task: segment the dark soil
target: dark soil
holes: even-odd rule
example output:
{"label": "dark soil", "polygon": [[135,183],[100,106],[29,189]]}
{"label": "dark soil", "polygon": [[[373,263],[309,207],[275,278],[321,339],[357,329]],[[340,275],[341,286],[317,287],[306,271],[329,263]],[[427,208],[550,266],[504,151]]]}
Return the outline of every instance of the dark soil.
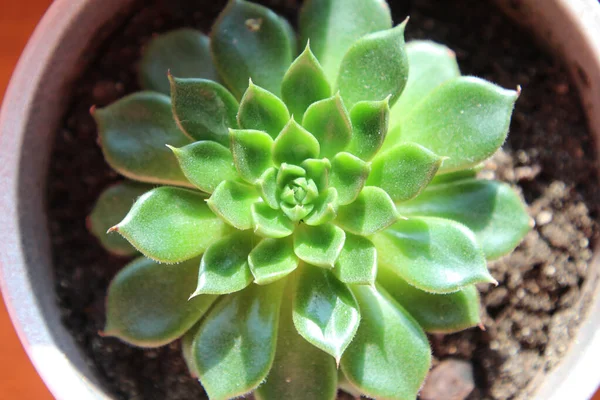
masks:
{"label": "dark soil", "polygon": [[[399,22],[410,12],[411,19],[407,32],[408,38],[426,38],[445,43],[455,50],[463,73],[482,77],[509,88],[523,86],[523,93],[517,104],[507,144],[482,174],[511,182],[524,196],[538,225],[513,254],[491,264],[492,273],[501,284],[497,287],[482,286],[486,331],[472,329],[456,335],[431,337],[436,361],[449,357],[466,359],[474,365],[476,386],[469,399],[500,399],[527,398],[525,387],[537,376],[556,364],[566,349],[580,318],[581,291],[598,233],[596,221],[600,196],[598,192],[594,148],[576,91],[563,67],[541,50],[487,1],[475,0],[436,1],[432,0],[393,1],[394,21]],[[57,281],[57,296],[63,311],[64,322],[84,351],[108,390],[118,399],[165,399],[174,400],[204,398],[200,385],[188,375],[177,343],[155,350],[136,349],[112,339],[98,336],[104,322],[104,296],[111,278],[128,260],[109,256],[86,230],[85,219],[99,194],[107,185],[120,179],[105,163],[96,142],[96,130],[88,111],[91,105],[104,106],[126,94],[138,90],[136,65],[144,45],[152,35],[182,26],[191,26],[206,31],[225,1],[175,0],[153,0],[142,7],[99,46],[96,58],[76,82],[63,125],[57,133],[48,181],[48,208]],[[294,21],[298,0],[263,1]]]}

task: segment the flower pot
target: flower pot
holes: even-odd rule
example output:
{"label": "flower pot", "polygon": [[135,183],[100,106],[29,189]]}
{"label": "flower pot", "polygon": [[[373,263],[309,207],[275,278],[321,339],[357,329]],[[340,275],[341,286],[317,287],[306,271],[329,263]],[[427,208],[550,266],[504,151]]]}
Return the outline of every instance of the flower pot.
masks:
{"label": "flower pot", "polygon": [[[55,285],[52,274],[52,257],[46,216],[45,185],[52,141],[69,100],[73,80],[89,61],[95,45],[115,28],[135,0],[106,0],[102,2],[87,0],[57,0],[42,21],[28,44],[10,84],[0,116],[0,148],[2,152],[2,169],[0,175],[3,191],[0,197],[0,231],[2,235],[0,281],[2,292],[19,335],[33,363],[57,399],[110,399],[99,383],[93,368],[87,364],[79,348],[61,322],[60,310],[55,300]],[[592,132],[597,138],[600,134],[600,5],[594,0],[497,0],[515,20],[530,27],[545,44],[556,50],[572,73],[584,103]],[[600,320],[600,300],[597,277],[600,264],[596,259],[586,280],[579,306],[587,316],[563,361],[551,374],[531,383],[528,390],[536,393],[536,399],[588,399],[600,382],[600,370],[594,366],[594,355],[600,351],[600,333],[596,333]]]}

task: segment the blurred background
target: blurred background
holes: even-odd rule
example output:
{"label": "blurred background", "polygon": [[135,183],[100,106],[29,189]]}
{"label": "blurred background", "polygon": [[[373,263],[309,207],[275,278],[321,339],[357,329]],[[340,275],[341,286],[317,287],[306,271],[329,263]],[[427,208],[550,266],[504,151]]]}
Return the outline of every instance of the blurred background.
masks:
{"label": "blurred background", "polygon": [[[0,300],[0,400],[49,400],[53,399],[26,356],[8,317],[5,305]],[[21,53],[30,35],[45,11],[53,0],[0,0],[0,103],[4,95],[9,79]],[[593,400],[600,400],[600,392],[595,395]]]}

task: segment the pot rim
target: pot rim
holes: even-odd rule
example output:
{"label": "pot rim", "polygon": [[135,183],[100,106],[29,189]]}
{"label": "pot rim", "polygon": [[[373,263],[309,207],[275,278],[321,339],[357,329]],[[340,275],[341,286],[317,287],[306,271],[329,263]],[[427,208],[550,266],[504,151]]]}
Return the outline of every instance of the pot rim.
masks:
{"label": "pot rim", "polygon": [[[42,277],[42,283],[36,284],[41,278],[33,275],[29,265],[34,265],[28,253],[37,251],[42,255],[37,258],[50,260],[43,197],[30,200],[34,210],[33,217],[40,221],[38,228],[44,238],[39,241],[32,240],[23,230],[22,221],[30,216],[25,215],[20,204],[24,199],[20,188],[22,180],[35,180],[27,184],[44,193],[44,172],[30,179],[23,171],[22,150],[30,119],[40,113],[40,105],[51,108],[57,123],[61,113],[60,105],[51,105],[51,101],[56,98],[43,78],[55,73],[72,72],[83,51],[84,45],[115,11],[128,5],[134,0],[104,0],[101,6],[93,0],[55,0],[35,30],[26,47],[11,78],[0,113],[0,145],[3,160],[0,164],[0,186],[4,189],[0,194],[0,232],[4,238],[0,250],[0,288],[13,324],[26,351],[36,369],[56,399],[82,400],[87,399],[111,400],[109,396],[104,393],[71,336],[62,325],[53,292],[35,295],[38,285],[53,285],[51,273]],[[596,145],[600,147],[600,5],[594,0],[520,0],[541,10],[536,18],[541,21],[563,20],[567,35],[575,39],[581,51],[575,52],[555,37],[544,38],[544,32],[538,31],[538,35],[553,44],[567,59],[579,88],[593,133],[597,136]],[[546,376],[535,397],[539,400],[589,399],[600,382],[600,372],[596,358],[600,351],[600,317],[600,286],[597,279],[588,279],[587,286],[596,285],[587,319],[579,326],[576,340],[557,366]],[[593,264],[597,273],[600,258],[597,248]],[[47,160],[43,154],[35,165],[45,167]],[[52,87],[58,92],[65,89],[63,82]],[[42,130],[49,133],[55,129],[53,125]],[[495,0],[502,4],[511,0]],[[80,38],[72,34],[79,31]]]}

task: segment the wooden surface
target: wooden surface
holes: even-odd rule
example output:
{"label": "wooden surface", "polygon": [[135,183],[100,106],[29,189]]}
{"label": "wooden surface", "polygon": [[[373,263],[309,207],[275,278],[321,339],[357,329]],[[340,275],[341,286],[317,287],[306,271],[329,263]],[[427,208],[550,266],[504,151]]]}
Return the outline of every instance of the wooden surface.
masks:
{"label": "wooden surface", "polygon": [[[13,329],[7,314],[4,304],[0,300],[0,400],[51,400],[52,397],[30,363]],[[22,50],[35,26],[52,0],[0,0],[0,101],[3,96],[11,74]],[[593,400],[600,400],[600,391],[595,395]]]}

